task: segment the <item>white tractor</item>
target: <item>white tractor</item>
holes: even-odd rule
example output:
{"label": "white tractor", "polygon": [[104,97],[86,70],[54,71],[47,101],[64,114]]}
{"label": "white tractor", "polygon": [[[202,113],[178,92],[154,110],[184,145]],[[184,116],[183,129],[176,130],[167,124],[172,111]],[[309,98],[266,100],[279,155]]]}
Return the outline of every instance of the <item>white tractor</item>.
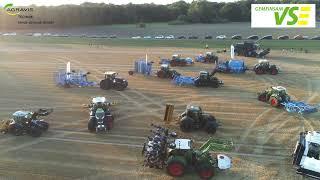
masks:
{"label": "white tractor", "polygon": [[301,132],[300,134],[300,138],[296,145],[293,155],[293,165],[296,166],[296,171],[297,173],[302,175],[311,177],[316,179],[320,179],[320,162],[319,158],[320,152],[320,132],[318,131],[307,131],[305,132]]}

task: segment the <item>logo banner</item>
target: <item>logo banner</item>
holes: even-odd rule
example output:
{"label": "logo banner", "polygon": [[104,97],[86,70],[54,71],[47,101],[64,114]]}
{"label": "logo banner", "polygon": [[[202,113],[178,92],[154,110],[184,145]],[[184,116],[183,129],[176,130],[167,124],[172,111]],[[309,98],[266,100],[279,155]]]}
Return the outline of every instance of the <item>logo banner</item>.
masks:
{"label": "logo banner", "polygon": [[316,8],[315,4],[251,4],[251,27],[254,28],[316,28]]}

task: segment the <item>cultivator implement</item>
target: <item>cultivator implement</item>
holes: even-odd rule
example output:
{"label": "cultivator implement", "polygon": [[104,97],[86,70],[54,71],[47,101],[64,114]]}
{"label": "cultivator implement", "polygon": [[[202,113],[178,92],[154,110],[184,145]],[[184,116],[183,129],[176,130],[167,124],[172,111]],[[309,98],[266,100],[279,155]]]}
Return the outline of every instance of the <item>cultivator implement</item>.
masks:
{"label": "cultivator implement", "polygon": [[77,71],[71,70],[71,65],[69,61],[66,65],[66,69],[62,69],[58,70],[59,71],[54,74],[54,79],[57,85],[59,86],[66,87],[70,87],[74,86],[81,87],[95,86],[98,84],[95,82],[88,81],[87,76],[89,73],[90,72],[80,71],[82,70]]}
{"label": "cultivator implement", "polygon": [[309,114],[312,113],[317,112],[319,107],[310,105],[305,103],[301,101],[287,101],[289,102],[285,102],[281,103],[286,111],[290,112],[291,113],[305,114]]}
{"label": "cultivator implement", "polygon": [[86,87],[95,86],[98,84],[95,82],[88,81],[87,77],[87,73],[86,73],[82,71],[75,72],[71,72],[69,73],[64,70],[60,70],[54,75],[55,77],[55,81],[58,86],[69,87],[75,86],[80,87]]}

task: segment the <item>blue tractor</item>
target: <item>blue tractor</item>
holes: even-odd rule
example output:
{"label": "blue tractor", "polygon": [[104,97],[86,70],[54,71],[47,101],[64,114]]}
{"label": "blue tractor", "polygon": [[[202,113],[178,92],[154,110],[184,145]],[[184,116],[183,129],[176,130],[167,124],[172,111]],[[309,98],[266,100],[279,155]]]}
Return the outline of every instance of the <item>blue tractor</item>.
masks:
{"label": "blue tractor", "polygon": [[4,123],[6,125],[2,129],[1,131],[4,133],[9,133],[18,136],[25,134],[29,134],[34,137],[40,137],[43,132],[47,131],[49,127],[49,123],[45,122],[44,120],[40,119],[40,116],[46,116],[50,114],[54,110],[50,109],[38,109],[40,110],[34,112],[28,111],[16,111],[16,112],[12,114],[12,118]]}

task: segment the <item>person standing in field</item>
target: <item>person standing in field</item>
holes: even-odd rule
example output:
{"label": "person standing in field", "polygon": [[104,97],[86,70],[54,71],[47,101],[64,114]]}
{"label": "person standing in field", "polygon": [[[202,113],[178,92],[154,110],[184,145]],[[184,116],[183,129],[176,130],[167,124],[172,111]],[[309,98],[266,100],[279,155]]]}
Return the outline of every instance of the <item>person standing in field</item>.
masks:
{"label": "person standing in field", "polygon": [[208,49],[209,48],[207,43],[205,46],[205,49]]}

